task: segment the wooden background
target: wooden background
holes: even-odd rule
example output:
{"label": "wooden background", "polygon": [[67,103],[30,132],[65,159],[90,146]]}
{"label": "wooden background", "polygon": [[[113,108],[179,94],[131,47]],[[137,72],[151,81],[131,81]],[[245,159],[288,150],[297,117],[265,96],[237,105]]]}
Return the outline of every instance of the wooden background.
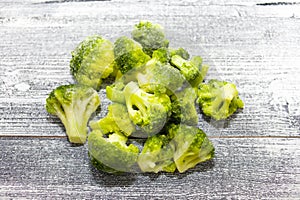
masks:
{"label": "wooden background", "polygon": [[[212,0],[198,1],[194,0],[182,1],[161,0],[157,1],[109,0],[96,1],[64,0],[1,0],[0,6],[0,198],[14,199],[18,198],[51,199],[55,198],[80,199],[84,198],[117,199],[150,199],[299,199],[300,195],[300,32],[300,3],[295,1],[285,1],[279,2],[259,0],[255,1],[237,0],[224,1]],[[70,51],[88,35],[99,34],[113,41],[121,35],[129,35],[133,25],[142,19],[162,24],[173,47],[184,47],[194,55],[201,55],[211,67],[208,78],[219,78],[236,83],[246,108],[222,124],[200,118],[200,125],[208,134],[216,148],[216,157],[211,161],[202,164],[184,174],[130,174],[119,176],[108,175],[97,171],[89,163],[86,146],[73,146],[68,143],[63,127],[58,119],[47,114],[44,108],[47,95],[51,90],[60,85],[74,82],[69,70]],[[108,103],[101,90],[103,111]]]}

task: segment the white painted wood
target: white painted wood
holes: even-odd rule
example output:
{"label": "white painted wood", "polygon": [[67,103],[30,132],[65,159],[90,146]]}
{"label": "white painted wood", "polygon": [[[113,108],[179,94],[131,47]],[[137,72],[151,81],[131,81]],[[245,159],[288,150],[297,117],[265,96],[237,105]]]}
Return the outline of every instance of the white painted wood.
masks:
{"label": "white painted wood", "polygon": [[[300,5],[298,1],[287,1],[279,2],[268,0],[247,1],[241,0],[219,1],[215,0],[195,1],[131,1],[90,1],[86,2],[57,0],[5,0],[0,2],[0,189],[0,198],[32,198],[37,199],[54,198],[119,199],[120,197],[134,199],[172,199],[222,199],[299,199],[300,159],[299,145],[300,128]],[[97,172],[88,162],[86,146],[76,147],[70,146],[66,139],[63,126],[58,119],[47,114],[44,108],[46,98],[50,91],[60,85],[74,82],[69,71],[70,52],[87,36],[98,33],[113,41],[121,35],[130,35],[130,30],[141,18],[163,24],[172,47],[185,47],[192,55],[201,55],[211,67],[207,79],[219,78],[236,83],[246,108],[225,122],[218,123],[206,120],[200,116],[200,125],[212,139],[216,149],[216,158],[211,162],[201,165],[185,174],[145,174],[114,176]],[[102,98],[103,114],[108,104],[103,89],[99,92]]]}

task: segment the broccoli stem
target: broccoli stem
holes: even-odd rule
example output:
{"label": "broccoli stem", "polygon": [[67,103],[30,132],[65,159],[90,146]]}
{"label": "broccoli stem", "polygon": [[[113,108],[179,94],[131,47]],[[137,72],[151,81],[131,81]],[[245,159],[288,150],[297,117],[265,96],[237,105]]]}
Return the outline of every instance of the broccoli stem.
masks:
{"label": "broccoli stem", "polygon": [[[84,109],[86,109],[78,104],[75,109],[71,107],[63,105],[63,108],[65,112],[66,118],[66,120],[62,120],[63,124],[65,125],[66,131],[67,134],[70,142],[73,143],[79,143],[83,144],[86,140],[87,134],[87,127],[86,127],[88,119],[85,118],[87,118],[84,114]],[[89,98],[88,100],[85,101],[89,101]]]}

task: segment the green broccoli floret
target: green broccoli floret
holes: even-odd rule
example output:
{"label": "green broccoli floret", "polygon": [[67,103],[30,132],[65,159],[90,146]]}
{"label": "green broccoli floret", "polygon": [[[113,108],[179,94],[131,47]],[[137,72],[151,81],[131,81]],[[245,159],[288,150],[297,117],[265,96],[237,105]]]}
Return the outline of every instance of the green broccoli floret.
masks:
{"label": "green broccoli floret", "polygon": [[136,78],[140,87],[144,89],[145,91],[150,92],[164,93],[171,92],[173,93],[182,86],[185,81],[185,79],[178,70],[168,64],[163,64],[154,59],[151,59],[142,69],[140,73],[137,73]]}
{"label": "green broccoli floret", "polygon": [[192,57],[190,61],[184,59],[180,56],[178,55],[174,55],[173,57],[172,55],[171,61],[170,61],[172,65],[179,69],[179,70],[186,79],[191,85],[193,87],[197,87],[199,83],[201,83],[204,79],[208,70],[208,66],[204,65],[202,65],[202,59],[200,56],[196,56]]}
{"label": "green broccoli floret", "polygon": [[225,119],[232,115],[237,109],[245,107],[243,101],[239,98],[237,90],[235,84],[224,81],[214,80],[210,80],[207,84],[201,83],[198,88],[198,102],[204,114],[213,118],[217,120]]}
{"label": "green broccoli floret", "polygon": [[66,130],[66,133],[68,137],[70,142],[75,143],[85,143],[87,134],[87,124],[90,117],[96,110],[100,103],[100,99],[96,91],[92,88],[87,86],[79,85],[64,85],[58,87],[51,92],[49,96],[46,100],[46,109],[48,113],[58,116],[64,125]]}
{"label": "green broccoli floret", "polygon": [[134,132],[135,132],[135,126],[130,119],[125,105],[116,103],[114,103],[108,106],[108,114],[103,118],[97,121],[91,121],[89,125],[94,130],[99,129],[101,130],[103,134],[111,133],[120,132],[126,136],[128,137],[130,135]]}
{"label": "green broccoli floret", "polygon": [[181,57],[186,60],[188,60],[190,57],[189,53],[184,49],[180,47],[181,48],[176,49],[170,48],[169,47],[170,57],[177,55]]}
{"label": "green broccoli floret", "polygon": [[160,62],[164,64],[168,64],[171,58],[170,53],[168,48],[163,48],[165,47],[158,49],[154,51],[153,51],[152,55],[152,59]]}
{"label": "green broccoli floret", "polygon": [[138,84],[135,82],[129,82],[125,87],[124,92],[126,104],[130,119],[132,120],[134,124],[138,125],[143,131],[151,135],[158,133],[164,126],[170,114],[171,106],[171,102],[167,94],[155,93],[154,94],[148,93],[143,90],[139,88]]}
{"label": "green broccoli floret", "polygon": [[183,124],[177,125],[171,124],[168,128],[168,136],[172,139],[170,143],[174,151],[174,161],[179,172],[181,173],[197,165],[198,163],[206,161],[210,159],[214,156],[214,149],[213,145],[209,140],[204,132],[200,129],[196,127],[184,125]]}
{"label": "green broccoli floret", "polygon": [[88,141],[88,149],[89,153],[96,161],[107,169],[109,169],[121,172],[131,172],[136,170],[137,160],[139,152],[138,147],[132,144],[126,145],[128,138],[121,134],[117,133],[112,133],[107,136],[103,134],[100,130],[94,130],[89,134]]}
{"label": "green broccoli floret", "polygon": [[113,45],[110,41],[105,39],[98,35],[94,35],[86,38],[85,40],[80,43],[72,53],[72,58],[70,62],[70,68],[72,73],[74,77],[78,83],[92,87],[97,90],[99,89],[103,79],[107,78],[113,71],[114,54],[113,49]]}
{"label": "green broccoli floret", "polygon": [[125,85],[122,81],[119,80],[114,83],[113,84],[106,87],[106,94],[107,98],[111,100],[113,102],[124,104],[125,104],[125,97],[123,92]]}
{"label": "green broccoli floret", "polygon": [[134,29],[131,34],[133,39],[141,44],[143,48],[144,52],[150,56],[152,55],[153,51],[163,47],[168,47],[169,43],[169,42],[165,37],[165,35],[164,30],[162,26],[158,24],[154,24],[150,22],[146,21],[140,21],[140,23],[135,25]]}
{"label": "green broccoli floret", "polygon": [[188,87],[176,93],[171,97],[172,103],[172,114],[170,118],[171,121],[177,124],[183,123],[184,124],[192,126],[196,126],[198,123],[198,116],[195,103],[197,98],[197,93],[194,88]]}
{"label": "green broccoli floret", "polygon": [[143,172],[153,172],[157,173],[160,171],[170,172],[174,172],[176,170],[176,166],[173,159],[173,154],[174,154],[173,150],[169,144],[170,140],[169,139],[166,135],[155,135],[148,138],[145,143],[142,152],[139,154],[138,161],[137,161],[140,168]]}
{"label": "green broccoli floret", "polygon": [[122,36],[115,41],[114,46],[115,44],[114,49],[115,61],[117,65],[117,68],[122,72],[120,73],[124,74],[131,70],[131,69],[139,67],[144,65],[150,58],[148,55],[143,52],[141,45],[129,38],[125,36]]}
{"label": "green broccoli floret", "polygon": [[163,47],[158,49],[154,51],[153,51],[152,55],[152,59],[159,61],[164,64],[169,64],[170,61],[172,56],[177,55],[181,56],[184,59],[188,60],[189,58],[189,54],[185,49],[181,48],[175,49],[171,48],[167,48]]}

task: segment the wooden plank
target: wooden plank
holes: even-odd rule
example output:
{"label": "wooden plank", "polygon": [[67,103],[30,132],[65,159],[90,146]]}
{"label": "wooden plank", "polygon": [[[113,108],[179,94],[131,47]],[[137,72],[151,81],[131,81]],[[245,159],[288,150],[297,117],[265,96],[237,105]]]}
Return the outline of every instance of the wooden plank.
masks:
{"label": "wooden plank", "polygon": [[292,136],[299,135],[300,103],[300,80],[296,77],[300,76],[300,48],[300,37],[299,33],[300,23],[297,16],[300,5],[274,6],[260,6],[254,5],[265,1],[229,1],[225,3],[216,1],[191,2],[181,1],[176,2],[160,1],[156,2],[110,1],[50,3],[46,4],[41,1],[21,1],[1,2],[0,26],[0,135],[49,135],[60,136],[64,135],[64,130],[58,119],[48,115],[44,108],[45,99],[50,91],[57,86],[74,82],[69,72],[70,51],[87,35],[98,33],[112,40],[121,35],[129,35],[133,25],[141,19],[146,19],[163,24],[173,47],[184,46],[193,54],[199,54],[203,56],[205,61],[211,65],[208,79],[217,77],[237,83],[242,98],[246,105],[245,109],[226,122],[222,123],[208,122],[202,119],[200,125],[211,135],[288,135]]}
{"label": "wooden plank", "polygon": [[73,147],[64,139],[54,139],[6,138],[2,137],[0,153],[0,198],[6,198],[61,198],[74,199],[72,198],[87,199],[91,198],[112,199],[128,198],[133,199],[147,199],[151,198],[160,199],[222,199],[297,199],[300,195],[300,160],[299,139],[250,138],[213,138],[212,141],[216,148],[216,156],[214,160],[200,165],[184,174],[168,174],[164,173],[156,174],[129,174],[118,176],[105,174],[97,171],[89,163],[86,146]]}

